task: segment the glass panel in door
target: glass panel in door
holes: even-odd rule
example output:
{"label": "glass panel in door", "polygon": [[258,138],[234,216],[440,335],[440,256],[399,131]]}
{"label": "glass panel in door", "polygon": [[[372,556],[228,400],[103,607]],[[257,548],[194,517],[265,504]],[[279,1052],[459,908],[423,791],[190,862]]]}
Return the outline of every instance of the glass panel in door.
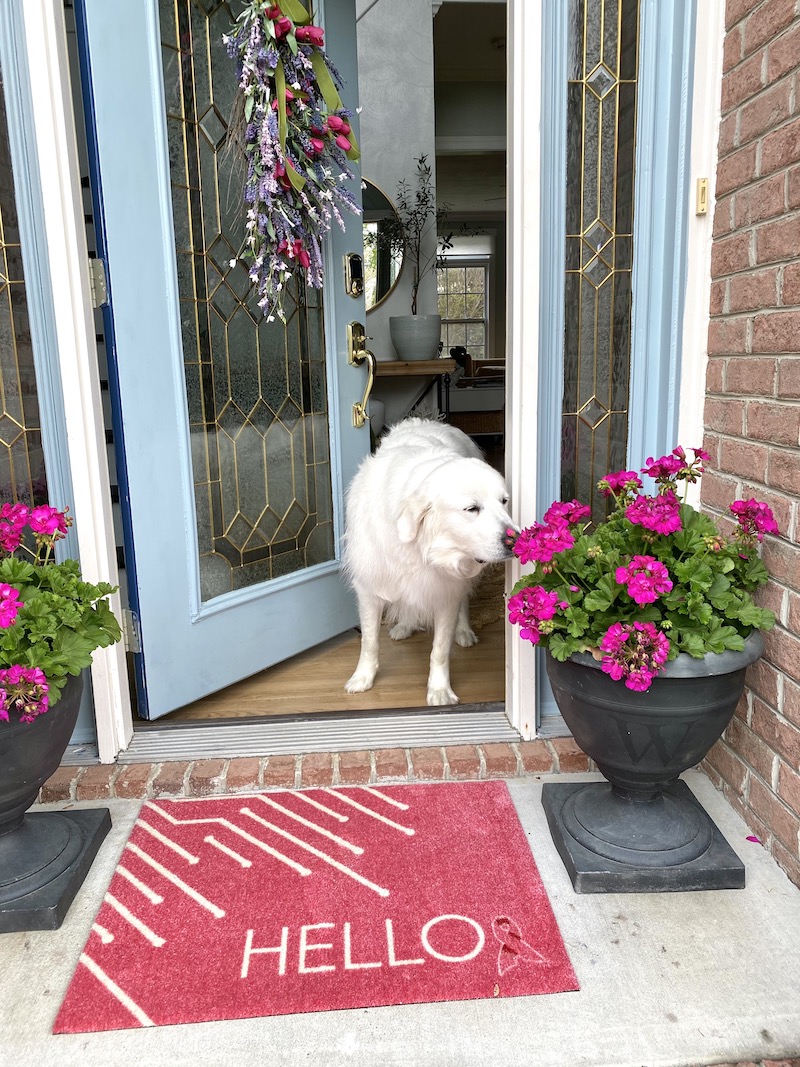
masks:
{"label": "glass panel in door", "polygon": [[285,300],[286,324],[266,321],[244,262],[237,257],[246,233],[241,203],[242,171],[227,139],[236,83],[222,37],[229,29],[236,9],[222,3],[203,8],[188,0],[161,0],[159,10],[182,338],[197,522],[202,601],[334,558],[334,544],[323,310],[320,291],[291,284]]}

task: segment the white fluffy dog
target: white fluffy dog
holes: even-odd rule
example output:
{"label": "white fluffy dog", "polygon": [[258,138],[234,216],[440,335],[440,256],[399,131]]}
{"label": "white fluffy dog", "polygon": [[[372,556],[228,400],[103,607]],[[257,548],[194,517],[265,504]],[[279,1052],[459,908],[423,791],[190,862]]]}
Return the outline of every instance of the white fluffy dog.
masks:
{"label": "white fluffy dog", "polygon": [[363,461],[348,490],[344,570],[357,595],[361,629],[361,652],[356,669],[344,688],[351,693],[372,689],[379,665],[379,632],[384,612],[392,626],[390,637],[398,640],[433,626],[433,640],[427,689],[427,705],[451,705],[459,701],[450,684],[449,660],[453,639],[464,648],[478,641],[469,624],[468,599],[484,566],[512,555],[506,544],[507,529],[514,525],[507,511],[508,493],[502,476],[482,460],[479,448],[461,431],[443,423],[411,418],[392,427],[375,454]]}

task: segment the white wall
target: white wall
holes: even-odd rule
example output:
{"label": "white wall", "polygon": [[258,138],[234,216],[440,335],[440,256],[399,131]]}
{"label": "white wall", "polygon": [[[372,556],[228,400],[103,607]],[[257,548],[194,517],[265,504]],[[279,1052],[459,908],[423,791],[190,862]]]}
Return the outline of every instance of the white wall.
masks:
{"label": "white wall", "polygon": [[[398,18],[398,0],[356,0],[359,77],[361,162],[363,175],[381,188],[391,198],[395,198],[398,180],[407,179],[412,186],[416,168],[415,159],[426,154],[435,174],[435,144],[433,38],[433,14],[430,0],[402,0],[402,18]],[[392,354],[388,320],[390,316],[410,313],[410,273],[403,270],[396,288],[380,307],[368,313],[366,327],[371,340],[369,346],[378,356]],[[387,403],[387,424],[401,417],[425,383],[421,380],[382,382],[376,385],[375,394]],[[437,305],[435,276],[432,271],[423,281],[418,296],[418,314],[436,313]]]}

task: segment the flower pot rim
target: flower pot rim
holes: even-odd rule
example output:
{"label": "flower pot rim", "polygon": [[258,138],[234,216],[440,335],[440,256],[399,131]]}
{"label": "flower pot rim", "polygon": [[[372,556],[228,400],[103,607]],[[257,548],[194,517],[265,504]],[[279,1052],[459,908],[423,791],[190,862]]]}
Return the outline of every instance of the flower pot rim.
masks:
{"label": "flower pot rim", "polygon": [[406,313],[404,314],[389,316],[389,320],[396,319],[434,320],[435,319],[441,321],[442,316],[439,314],[418,314]]}
{"label": "flower pot rim", "polygon": [[[745,640],[745,645],[742,651],[725,650],[721,653],[708,652],[701,658],[692,657],[688,653],[680,652],[674,660],[668,662],[655,678],[694,678],[724,675],[743,669],[758,660],[764,653],[764,639],[761,630],[754,630]],[[574,653],[569,657],[569,661],[598,670],[602,670],[601,662],[588,653]]]}

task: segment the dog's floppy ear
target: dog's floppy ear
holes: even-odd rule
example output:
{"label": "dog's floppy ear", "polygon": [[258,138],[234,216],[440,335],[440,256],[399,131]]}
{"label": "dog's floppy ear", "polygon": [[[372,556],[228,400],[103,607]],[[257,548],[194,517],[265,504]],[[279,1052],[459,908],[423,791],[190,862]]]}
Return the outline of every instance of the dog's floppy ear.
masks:
{"label": "dog's floppy ear", "polygon": [[397,520],[397,534],[401,543],[411,543],[417,538],[424,519],[431,506],[428,498],[417,493],[404,502]]}

